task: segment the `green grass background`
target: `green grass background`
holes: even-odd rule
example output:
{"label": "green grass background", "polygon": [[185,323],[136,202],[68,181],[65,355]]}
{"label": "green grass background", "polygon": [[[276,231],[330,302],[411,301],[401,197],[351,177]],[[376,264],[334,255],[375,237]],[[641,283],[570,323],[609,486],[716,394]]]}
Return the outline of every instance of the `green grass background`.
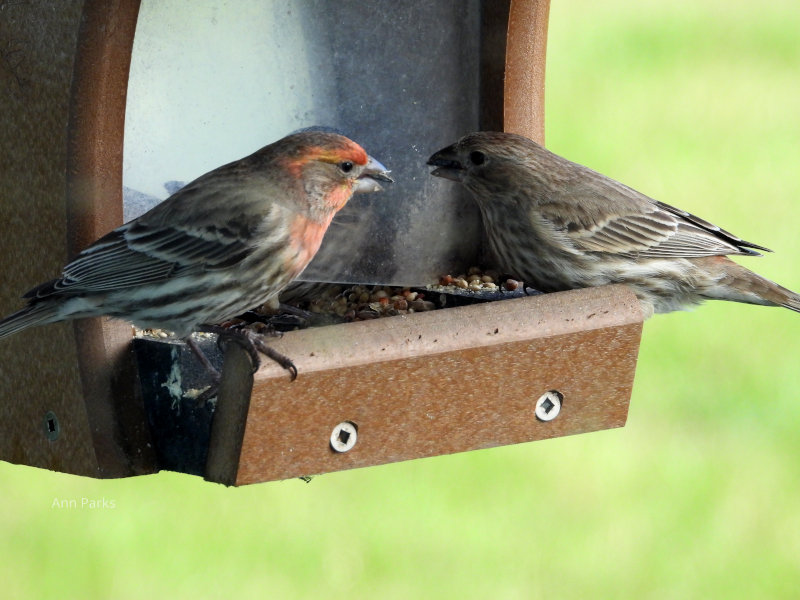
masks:
{"label": "green grass background", "polygon": [[[0,463],[0,579],[3,598],[75,597],[90,598],[322,598],[534,598],[792,598],[800,595],[800,410],[797,399],[800,376],[800,315],[783,310],[714,302],[692,312],[657,316],[646,323],[628,424],[625,429],[322,476],[308,484],[292,481],[229,489],[172,473],[119,481],[96,481]],[[547,144],[552,150],[614,177],[654,197],[696,213],[777,253],[746,264],[789,287],[800,289],[800,14],[800,2],[785,0],[762,3],[728,0],[554,0],[551,12],[547,84]],[[104,498],[114,502],[114,509],[55,509],[53,499]]]}

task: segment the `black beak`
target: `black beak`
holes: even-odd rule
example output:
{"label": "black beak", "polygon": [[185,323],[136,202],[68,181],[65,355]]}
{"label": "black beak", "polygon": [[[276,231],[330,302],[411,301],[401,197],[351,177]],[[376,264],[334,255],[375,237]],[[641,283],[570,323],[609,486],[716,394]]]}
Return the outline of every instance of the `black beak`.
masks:
{"label": "black beak", "polygon": [[455,145],[451,145],[433,154],[428,160],[427,165],[437,167],[430,173],[433,175],[458,182],[462,181],[466,174],[466,170],[459,158]]}

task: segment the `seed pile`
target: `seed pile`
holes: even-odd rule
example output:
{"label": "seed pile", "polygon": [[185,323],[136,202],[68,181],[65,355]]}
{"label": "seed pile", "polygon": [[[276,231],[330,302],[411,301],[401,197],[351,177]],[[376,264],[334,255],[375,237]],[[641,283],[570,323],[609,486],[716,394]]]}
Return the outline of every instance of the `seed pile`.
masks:
{"label": "seed pile", "polygon": [[424,294],[407,288],[383,286],[368,286],[358,285],[347,287],[332,285],[325,289],[319,297],[306,302],[301,308],[315,314],[334,314],[346,321],[359,321],[398,315],[429,311],[436,308],[433,303],[425,299]]}
{"label": "seed pile", "polygon": [[[461,296],[475,296],[474,302],[485,296],[489,299],[522,288],[523,282],[508,278],[502,281],[497,272],[489,270],[485,271],[473,266],[464,274],[442,276],[437,284],[415,289],[399,287],[385,286],[326,284],[310,284],[298,294],[279,307],[277,301],[265,304],[252,310],[241,318],[232,319],[229,324],[255,329],[269,327],[283,331],[311,326],[343,322],[361,321],[428,311],[453,305],[446,297],[451,294]],[[147,330],[144,334],[162,338],[168,337],[167,332]]]}
{"label": "seed pile", "polygon": [[483,271],[478,267],[471,267],[466,274],[461,274],[456,276],[448,275],[441,277],[438,285],[428,286],[428,289],[441,292],[455,291],[490,292],[495,292],[503,290],[510,291],[514,291],[522,285],[522,282],[509,278],[505,279],[501,284],[497,282],[501,279],[497,272],[489,270]]}

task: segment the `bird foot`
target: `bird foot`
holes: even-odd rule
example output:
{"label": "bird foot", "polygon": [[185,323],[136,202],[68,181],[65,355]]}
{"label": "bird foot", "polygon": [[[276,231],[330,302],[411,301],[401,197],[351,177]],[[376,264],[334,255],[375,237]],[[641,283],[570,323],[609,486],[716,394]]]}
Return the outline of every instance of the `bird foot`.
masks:
{"label": "bird foot", "polygon": [[186,338],[186,343],[198,359],[205,369],[211,380],[211,385],[195,398],[199,405],[217,396],[217,394],[221,380],[221,374],[213,365],[194,339],[190,336]]}
{"label": "bird foot", "polygon": [[203,325],[199,330],[205,332],[218,334],[218,344],[230,341],[238,344],[249,353],[253,367],[253,374],[257,371],[261,364],[260,353],[274,361],[290,373],[292,382],[297,378],[297,368],[290,359],[266,344],[263,337],[281,337],[282,333],[270,328],[263,328],[258,332],[243,328],[227,328],[216,325]]}

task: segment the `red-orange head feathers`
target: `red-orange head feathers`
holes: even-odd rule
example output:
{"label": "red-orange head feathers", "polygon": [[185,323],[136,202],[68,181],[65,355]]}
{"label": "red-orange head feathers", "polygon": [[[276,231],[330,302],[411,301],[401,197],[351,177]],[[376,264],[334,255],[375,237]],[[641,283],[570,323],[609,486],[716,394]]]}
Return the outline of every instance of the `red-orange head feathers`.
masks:
{"label": "red-orange head feathers", "polygon": [[322,218],[341,209],[354,193],[377,191],[382,189],[379,181],[392,181],[387,170],[381,163],[369,156],[361,146],[348,138],[339,134],[319,131],[306,131],[289,135],[263,150],[274,150],[270,153],[290,176],[296,186],[301,186],[307,203],[308,217],[312,219]]}

